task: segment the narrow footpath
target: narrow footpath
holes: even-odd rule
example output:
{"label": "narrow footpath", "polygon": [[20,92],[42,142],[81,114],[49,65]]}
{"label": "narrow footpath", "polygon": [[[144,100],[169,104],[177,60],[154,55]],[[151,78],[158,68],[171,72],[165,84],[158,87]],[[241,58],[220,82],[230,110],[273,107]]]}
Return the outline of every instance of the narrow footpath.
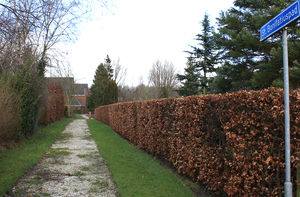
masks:
{"label": "narrow footpath", "polygon": [[84,196],[100,196],[111,197],[116,196],[116,189],[104,160],[100,154],[94,141],[91,137],[87,124],[85,119],[78,119],[70,123],[62,133],[59,139],[53,144],[49,150],[43,157],[41,161],[32,169],[27,172],[18,182],[11,192],[11,196]]}

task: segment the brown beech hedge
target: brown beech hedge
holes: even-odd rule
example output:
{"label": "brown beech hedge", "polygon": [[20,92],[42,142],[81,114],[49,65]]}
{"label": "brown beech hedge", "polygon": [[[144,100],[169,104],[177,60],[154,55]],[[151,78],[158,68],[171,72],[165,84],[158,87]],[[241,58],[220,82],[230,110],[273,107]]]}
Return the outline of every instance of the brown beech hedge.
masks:
{"label": "brown beech hedge", "polygon": [[63,90],[61,85],[56,83],[49,83],[48,86],[47,91],[48,92],[43,95],[42,102],[42,106],[39,112],[39,123],[42,124],[47,124],[60,120],[64,115],[64,95]]}
{"label": "brown beech hedge", "polygon": [[[95,111],[96,119],[111,126],[114,130],[139,148],[151,154],[162,158],[172,163],[179,173],[189,177],[196,182],[203,184],[209,190],[214,192],[218,195],[237,196],[283,196],[285,175],[284,148],[284,114],[283,89],[269,89],[260,91],[243,91],[227,94],[195,96],[173,99],[166,99],[121,103],[98,107]],[[299,146],[300,124],[300,89],[290,92],[291,132],[291,145],[292,179],[294,191],[296,195],[296,171],[299,166],[299,156],[296,150]]]}

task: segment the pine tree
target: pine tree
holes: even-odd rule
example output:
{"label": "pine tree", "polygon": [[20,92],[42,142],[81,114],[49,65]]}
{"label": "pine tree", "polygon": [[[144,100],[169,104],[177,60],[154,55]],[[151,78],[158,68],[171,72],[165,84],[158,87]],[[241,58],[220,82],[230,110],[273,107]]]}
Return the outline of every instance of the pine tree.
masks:
{"label": "pine tree", "polygon": [[107,71],[105,68],[103,63],[101,63],[98,67],[95,74],[94,78],[93,83],[90,90],[91,94],[90,98],[89,98],[91,102],[91,108],[95,108],[101,105],[103,105],[105,97],[104,93],[107,82],[109,80],[109,76]]}
{"label": "pine tree", "polygon": [[[281,40],[282,32],[280,31],[264,42],[259,41],[260,32],[259,31],[261,27],[294,1],[288,0],[276,0],[272,1],[264,0],[234,0],[234,7],[225,12],[222,12],[218,21],[219,29],[219,33],[215,35],[217,45],[221,53],[222,65],[218,70],[213,85],[215,92],[234,91],[242,89],[260,89],[272,86],[277,86],[281,84],[282,78],[282,42]],[[295,22],[289,25],[289,55],[290,77],[290,82],[292,87],[299,87],[300,76],[295,73],[299,73],[299,50],[300,52],[299,38],[300,30],[295,26],[299,26],[299,22]]]}
{"label": "pine tree", "polygon": [[202,33],[196,35],[196,39],[198,42],[199,47],[192,46],[192,50],[191,52],[187,51],[192,57],[193,58],[196,65],[195,65],[200,75],[199,77],[200,81],[200,86],[202,90],[203,93],[206,94],[212,79],[207,75],[215,72],[215,66],[217,62],[217,56],[215,48],[214,37],[214,30],[212,26],[210,26],[210,21],[208,16],[205,12],[204,18],[202,22]]}
{"label": "pine tree", "polygon": [[112,67],[112,63],[111,65],[112,62],[108,54],[105,59],[105,61],[104,65],[106,70],[107,70],[109,79],[113,79],[113,75],[114,71]]}
{"label": "pine tree", "polygon": [[[95,74],[94,78],[93,83],[90,89],[90,95],[88,99],[88,106],[89,110],[93,111],[96,107],[103,105],[105,105],[117,102],[118,94],[118,90],[117,85],[114,80],[112,80],[113,75],[111,74],[113,69],[109,70],[109,63],[108,59],[105,59],[105,64],[101,63],[98,67]],[[108,55],[107,58],[109,58]]]}
{"label": "pine tree", "polygon": [[118,102],[118,87],[114,80],[109,79],[107,82],[106,87],[104,90],[104,95],[106,96],[104,96],[102,105],[107,105],[109,104]]}
{"label": "pine tree", "polygon": [[200,83],[199,80],[199,75],[196,68],[196,64],[194,63],[193,62],[193,58],[191,57],[188,58],[187,67],[183,70],[185,70],[184,75],[177,74],[177,78],[180,82],[181,80],[182,85],[183,86],[179,87],[178,91],[177,91],[180,96],[184,96],[197,95],[199,92]]}

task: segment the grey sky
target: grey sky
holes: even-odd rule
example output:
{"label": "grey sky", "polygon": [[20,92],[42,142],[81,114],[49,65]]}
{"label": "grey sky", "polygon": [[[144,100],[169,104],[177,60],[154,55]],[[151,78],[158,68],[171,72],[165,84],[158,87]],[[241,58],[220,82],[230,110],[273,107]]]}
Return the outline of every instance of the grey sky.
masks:
{"label": "grey sky", "polygon": [[120,64],[127,69],[126,85],[132,86],[138,85],[142,78],[144,83],[148,83],[148,73],[153,63],[157,60],[172,62],[176,68],[178,72],[182,73],[186,62],[186,55],[183,51],[189,49],[189,45],[194,43],[194,39],[196,34],[200,33],[201,29],[200,23],[203,19],[205,12],[207,12],[213,25],[215,22],[215,18],[219,16],[220,11],[224,11],[233,6],[233,0],[213,0],[215,1],[188,0],[115,0],[114,5],[111,10],[95,12],[91,21],[81,24],[79,28],[79,35],[78,39],[71,47],[68,54],[68,59],[75,78],[78,82],[91,84],[97,67],[104,59],[107,53],[114,60],[120,59]]}

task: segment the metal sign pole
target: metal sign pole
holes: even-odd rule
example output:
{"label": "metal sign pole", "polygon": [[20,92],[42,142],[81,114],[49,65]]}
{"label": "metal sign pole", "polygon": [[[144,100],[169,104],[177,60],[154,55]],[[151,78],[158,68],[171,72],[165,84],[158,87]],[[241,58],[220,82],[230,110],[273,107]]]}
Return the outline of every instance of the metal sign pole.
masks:
{"label": "metal sign pole", "polygon": [[284,111],[285,119],[285,173],[286,171],[284,187],[285,193],[285,197],[292,197],[292,189],[291,176],[290,155],[290,121],[289,94],[289,83],[288,62],[288,54],[287,33],[287,27],[285,27],[283,31],[283,37],[282,35],[283,45],[283,59],[284,89],[284,97],[285,113]]}
{"label": "metal sign pole", "polygon": [[285,174],[286,172],[284,187],[285,193],[285,197],[292,197],[291,169],[290,156],[290,129],[289,94],[289,85],[288,62],[288,55],[287,32],[287,25],[300,18],[300,0],[297,0],[294,2],[271,20],[261,27],[260,32],[260,42],[268,38],[275,33],[283,28],[283,33],[282,37],[283,43],[282,42],[283,48],[283,57],[284,91],[284,97],[285,113],[284,111],[285,119]]}

